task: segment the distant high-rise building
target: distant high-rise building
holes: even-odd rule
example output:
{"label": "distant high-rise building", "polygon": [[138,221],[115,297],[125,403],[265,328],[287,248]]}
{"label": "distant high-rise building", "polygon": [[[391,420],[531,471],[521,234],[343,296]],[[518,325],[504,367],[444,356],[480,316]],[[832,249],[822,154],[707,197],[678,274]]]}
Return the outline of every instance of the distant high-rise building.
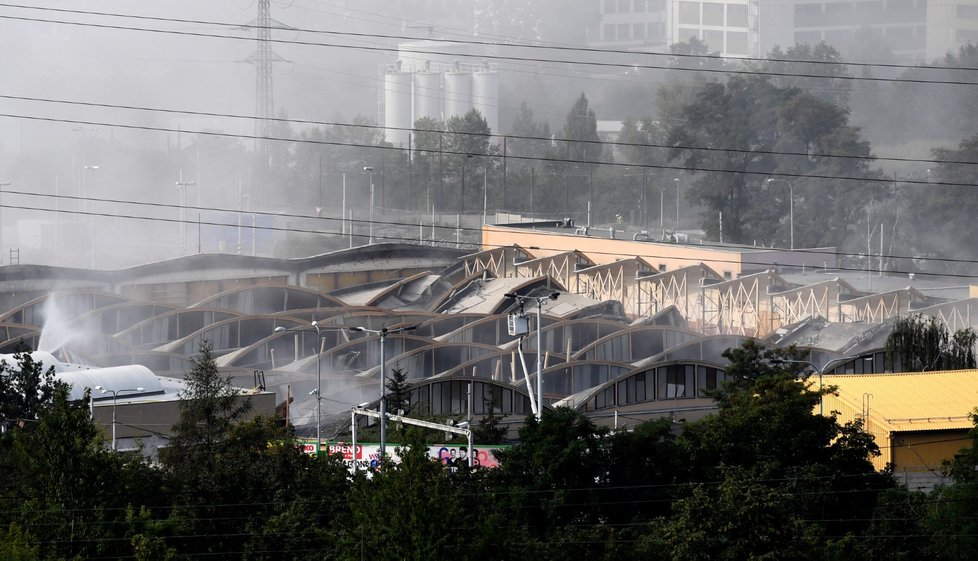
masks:
{"label": "distant high-rise building", "polygon": [[591,42],[592,46],[599,46],[655,52],[668,52],[670,44],[687,41],[691,36],[707,43],[709,52],[734,57],[756,56],[756,30],[757,0],[731,0],[723,2],[699,2],[668,0],[600,0],[601,21],[599,37]]}
{"label": "distant high-rise building", "polygon": [[799,44],[816,44],[823,41],[843,52],[857,52],[859,41],[874,38],[903,62],[920,62],[938,59],[968,43],[978,44],[978,0],[823,0],[731,0],[706,2],[683,0],[593,0],[600,4],[599,36],[590,42],[591,46],[654,52],[668,52],[669,45],[685,42],[692,36],[706,43],[709,52],[731,57],[760,57],[776,46],[786,49]]}

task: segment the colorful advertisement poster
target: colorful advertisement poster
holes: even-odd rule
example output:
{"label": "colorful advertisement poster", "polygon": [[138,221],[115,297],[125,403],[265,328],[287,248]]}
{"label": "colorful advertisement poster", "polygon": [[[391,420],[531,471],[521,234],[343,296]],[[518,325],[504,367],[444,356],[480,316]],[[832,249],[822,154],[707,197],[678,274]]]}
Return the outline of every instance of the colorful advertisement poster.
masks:
{"label": "colorful advertisement poster", "polygon": [[[358,443],[355,449],[351,443],[343,442],[323,442],[321,452],[341,457],[345,464],[351,469],[367,469],[379,467],[380,458],[380,446],[376,443]],[[428,446],[428,456],[438,460],[445,465],[451,467],[463,467],[469,465],[469,454],[468,447],[463,444],[437,444]],[[472,447],[472,467],[494,468],[500,466],[494,452],[507,447],[502,445],[491,446],[477,445]],[[389,457],[396,463],[400,461],[397,451],[399,444],[388,444],[387,449]],[[316,446],[316,441],[305,440],[300,442],[305,453],[314,454]]]}

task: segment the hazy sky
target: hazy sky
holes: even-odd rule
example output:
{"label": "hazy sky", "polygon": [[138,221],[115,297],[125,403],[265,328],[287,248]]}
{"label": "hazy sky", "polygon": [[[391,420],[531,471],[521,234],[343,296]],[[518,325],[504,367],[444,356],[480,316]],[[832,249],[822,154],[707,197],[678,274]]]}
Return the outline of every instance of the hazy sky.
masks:
{"label": "hazy sky", "polygon": [[[247,114],[255,112],[255,66],[243,62],[256,50],[255,41],[91,27],[0,18],[0,91],[7,95],[67,99],[90,102]],[[313,119],[349,118],[360,112],[376,118],[377,65],[391,57],[388,53],[329,47],[274,44],[272,49],[286,61],[275,65],[275,110],[287,110],[290,116]],[[75,21],[207,35],[254,37],[250,32],[233,30],[228,25],[248,23],[258,15],[256,0],[171,0],[166,2],[84,1],[50,1],[34,3],[45,7],[203,21],[211,24],[178,23],[0,7],[0,16],[50,20]],[[395,18],[363,11],[341,16],[336,2],[297,0],[283,3],[272,1],[272,18],[304,29],[357,31],[396,32],[399,27]],[[40,116],[86,118],[97,122],[108,115],[121,122],[188,127],[235,128],[225,120],[65,107],[47,103],[25,103],[0,99],[3,112]],[[4,118],[0,123],[4,147],[17,152],[22,138],[26,152],[50,142],[47,132],[71,131],[74,125],[42,125]],[[298,31],[275,32],[272,37],[288,40],[353,45],[386,46],[391,42],[375,39],[366,41]]]}

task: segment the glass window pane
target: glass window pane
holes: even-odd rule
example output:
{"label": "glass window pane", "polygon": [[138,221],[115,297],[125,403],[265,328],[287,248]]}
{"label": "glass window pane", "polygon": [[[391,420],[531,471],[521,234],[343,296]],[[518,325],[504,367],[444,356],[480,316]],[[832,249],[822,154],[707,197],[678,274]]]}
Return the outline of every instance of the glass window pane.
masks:
{"label": "glass window pane", "polygon": [[745,32],[727,32],[727,42],[726,53],[734,55],[748,55],[748,34]]}
{"label": "glass window pane", "polygon": [[702,6],[703,25],[718,26],[724,26],[724,5],[719,3],[705,2]]}
{"label": "glass window pane", "polygon": [[727,15],[726,22],[727,27],[747,27],[748,23],[747,19],[747,6],[742,4],[728,4],[726,8]]}
{"label": "glass window pane", "polygon": [[699,25],[700,23],[700,4],[696,2],[687,2],[681,1],[679,4],[679,10],[678,19],[680,24]]}

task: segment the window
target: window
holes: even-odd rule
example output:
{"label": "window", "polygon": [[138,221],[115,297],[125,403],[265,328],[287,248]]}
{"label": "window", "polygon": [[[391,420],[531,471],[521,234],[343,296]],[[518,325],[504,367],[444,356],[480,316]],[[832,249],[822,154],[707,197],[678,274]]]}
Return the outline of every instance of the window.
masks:
{"label": "window", "polygon": [[747,27],[748,23],[747,10],[747,6],[740,4],[728,4],[726,7],[726,25],[729,27]]}
{"label": "window", "polygon": [[632,39],[645,39],[645,23],[634,23],[633,28]]}
{"label": "window", "polygon": [[666,32],[665,31],[665,22],[649,22],[647,28],[647,38],[654,38],[664,40]]}
{"label": "window", "polygon": [[724,271],[723,274],[723,276],[725,280],[729,280],[732,279],[732,273],[729,271]]}
{"label": "window", "polygon": [[616,39],[615,32],[616,28],[614,24],[605,24],[603,27],[603,39],[606,41],[613,41]]}
{"label": "window", "polygon": [[719,3],[706,2],[702,4],[703,25],[718,26],[724,26],[724,5]]}
{"label": "window", "polygon": [[669,399],[690,397],[692,393],[688,393],[691,387],[694,365],[670,365],[665,367],[656,368],[656,374],[659,380],[659,385],[660,391],[658,395],[662,399]]}
{"label": "window", "polygon": [[635,376],[636,401],[643,402],[654,398],[653,392],[647,390],[647,388],[651,389],[652,386],[647,384],[647,372],[643,372]]}
{"label": "window", "polygon": [[699,25],[700,21],[699,14],[699,3],[681,1],[679,4],[679,8],[678,21],[680,24]]}
{"label": "window", "polygon": [[708,52],[722,52],[724,47],[723,40],[724,36],[723,31],[717,30],[703,30],[703,41],[707,44]]}
{"label": "window", "polygon": [[794,18],[797,27],[804,27],[817,26],[823,21],[822,10],[822,4],[812,3],[806,4],[796,4],[794,7]]}
{"label": "window", "polygon": [[958,43],[978,43],[978,30],[972,29],[955,29],[954,31],[956,39]]}
{"label": "window", "polygon": [[633,5],[633,11],[637,13],[641,13],[646,11],[646,0],[634,0]]}
{"label": "window", "polygon": [[846,15],[852,12],[852,5],[848,2],[829,2],[824,5],[824,10],[826,14],[831,14],[836,16],[841,15]]}
{"label": "window", "polygon": [[628,13],[630,10],[630,6],[631,0],[618,0],[618,4],[617,8],[619,13]]}
{"label": "window", "polygon": [[814,45],[821,41],[821,35],[819,31],[806,31],[804,32],[796,32],[794,38],[797,45],[805,44]]}
{"label": "window", "polygon": [[612,14],[616,13],[616,0],[604,0],[604,8],[603,10],[605,14]]}
{"label": "window", "polygon": [[617,33],[617,39],[620,41],[624,41],[629,39],[629,29],[630,25],[626,23],[618,24]]}
{"label": "window", "polygon": [[840,47],[847,44],[851,37],[851,30],[847,29],[843,29],[839,30],[827,30],[825,33],[825,41],[834,46]]}
{"label": "window", "polygon": [[661,274],[661,272],[665,272],[667,269],[667,265],[664,263],[659,263],[658,266],[658,270]]}
{"label": "window", "polygon": [[727,41],[727,46],[726,50],[727,54],[736,55],[748,55],[748,34],[745,32],[731,32],[726,33]]}
{"label": "window", "polygon": [[699,39],[699,31],[696,29],[688,28],[684,28],[680,27],[677,31],[677,42],[681,43],[686,42],[691,38],[695,38]]}
{"label": "window", "polygon": [[725,372],[716,368],[701,366],[697,366],[697,395],[701,397],[706,397],[710,391],[716,390],[725,379]]}

